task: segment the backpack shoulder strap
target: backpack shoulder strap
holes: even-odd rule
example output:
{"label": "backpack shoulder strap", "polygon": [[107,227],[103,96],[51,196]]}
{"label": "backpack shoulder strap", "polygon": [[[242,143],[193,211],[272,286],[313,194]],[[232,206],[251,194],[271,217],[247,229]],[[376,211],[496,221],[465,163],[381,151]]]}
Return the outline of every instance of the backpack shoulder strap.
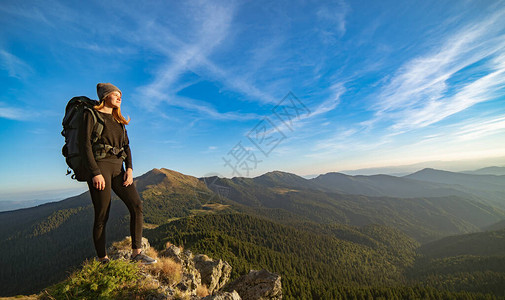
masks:
{"label": "backpack shoulder strap", "polygon": [[104,127],[104,121],[103,117],[92,108],[86,106],[85,110],[88,110],[91,114],[92,115],[94,124],[92,134],[92,144],[96,143],[101,137]]}
{"label": "backpack shoulder strap", "polygon": [[123,130],[122,145],[123,147],[126,146],[126,128],[125,124],[121,123]]}

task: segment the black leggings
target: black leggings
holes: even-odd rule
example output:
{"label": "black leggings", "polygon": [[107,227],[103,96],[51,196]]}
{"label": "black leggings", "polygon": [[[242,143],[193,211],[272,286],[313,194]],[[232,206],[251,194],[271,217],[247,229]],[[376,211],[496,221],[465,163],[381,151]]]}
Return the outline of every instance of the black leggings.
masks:
{"label": "black leggings", "polygon": [[132,240],[132,249],[141,249],[141,244],[143,219],[142,202],[134,185],[132,184],[127,187],[123,186],[124,178],[124,170],[122,166],[122,160],[116,160],[112,161],[96,161],[99,167],[105,180],[105,190],[97,190],[93,185],[92,179],[87,181],[94,207],[94,212],[93,239],[95,248],[97,255],[101,258],[106,256],[106,232],[105,228],[109,215],[111,203],[111,188],[115,193],[126,205],[130,213],[130,232]]}

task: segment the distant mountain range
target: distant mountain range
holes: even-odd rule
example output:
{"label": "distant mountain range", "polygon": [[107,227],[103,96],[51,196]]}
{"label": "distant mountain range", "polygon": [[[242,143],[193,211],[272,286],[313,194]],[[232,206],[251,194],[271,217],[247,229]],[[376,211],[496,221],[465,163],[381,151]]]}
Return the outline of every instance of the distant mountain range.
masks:
{"label": "distant mountain range", "polygon": [[505,167],[502,167],[493,166],[489,167],[483,168],[477,170],[467,171],[463,171],[459,173],[462,173],[477,175],[496,175],[498,176],[505,175]]}
{"label": "distant mountain range", "polygon": [[[361,253],[354,263],[367,269],[368,274],[380,274],[387,264],[394,264],[396,269],[381,281],[365,282],[368,277],[343,267],[353,265],[345,255],[336,257],[335,267],[339,273],[333,273],[333,267],[321,273],[332,273],[317,278],[306,277],[310,269],[295,268],[289,272],[286,295],[295,297],[302,281],[304,287],[311,288],[305,279],[312,278],[316,294],[328,289],[329,280],[343,280],[352,286],[417,282],[426,282],[427,278],[419,273],[406,274],[416,259],[415,250],[419,244],[428,245],[443,237],[480,232],[484,228],[499,229],[505,218],[505,176],[467,174],[427,169],[402,177],[385,175],[351,176],[339,173],[329,173],[308,179],[290,173],[275,171],[253,178],[223,178],[215,177],[197,178],[166,169],[154,169],[134,179],[144,203],[145,235],[160,247],[167,241],[195,248],[199,252],[225,256],[233,265],[243,266],[243,270],[264,265],[280,272],[279,266],[316,263],[317,257],[332,256],[330,252],[345,244],[349,253]],[[68,270],[94,254],[91,237],[93,210],[88,192],[65,200],[35,207],[0,213],[0,241],[3,251],[0,261],[0,293],[7,295],[36,292],[50,284],[62,279]],[[107,229],[109,243],[128,235],[128,212],[123,203],[114,197]],[[310,257],[291,247],[290,237],[306,247],[316,244],[322,253]],[[276,262],[264,258],[266,254],[276,256]],[[197,223],[208,224],[198,228]]]}
{"label": "distant mountain range", "polygon": [[59,201],[56,199],[50,199],[46,200],[26,200],[12,201],[6,200],[0,201],[0,212],[5,211],[17,210],[18,209],[33,207],[46,203],[50,202]]}

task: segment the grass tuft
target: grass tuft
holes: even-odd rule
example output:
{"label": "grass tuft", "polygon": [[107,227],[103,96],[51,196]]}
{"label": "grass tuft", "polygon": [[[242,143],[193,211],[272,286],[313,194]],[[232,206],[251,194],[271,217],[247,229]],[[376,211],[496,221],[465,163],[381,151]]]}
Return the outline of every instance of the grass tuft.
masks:
{"label": "grass tuft", "polygon": [[156,292],[154,287],[150,286],[142,279],[139,266],[123,260],[113,260],[104,265],[94,260],[84,262],[82,269],[76,271],[65,280],[44,290],[41,294],[41,299],[113,299],[136,298]]}
{"label": "grass tuft", "polygon": [[196,290],[196,295],[200,297],[205,297],[209,295],[209,293],[208,289],[206,285],[200,285],[202,286],[198,286]]}
{"label": "grass tuft", "polygon": [[182,266],[174,261],[170,258],[164,257],[159,257],[157,263],[147,266],[150,273],[158,278],[163,283],[171,286],[179,282],[182,278]]}
{"label": "grass tuft", "polygon": [[[173,286],[182,280],[182,266],[171,259],[166,257],[158,257],[158,252],[153,248],[146,249],[146,254],[152,257],[157,258],[158,262],[150,265],[143,265],[139,263],[132,263],[128,260],[121,259],[113,260],[106,264],[102,264],[95,260],[87,260],[82,264],[82,268],[74,272],[65,280],[43,290],[39,295],[39,299],[144,299],[151,295],[159,295],[160,291],[160,284]],[[131,246],[131,242],[128,238],[113,244],[120,249],[127,249]],[[186,293],[180,292],[176,296],[177,299],[190,299]],[[145,276],[147,272],[152,276]]]}

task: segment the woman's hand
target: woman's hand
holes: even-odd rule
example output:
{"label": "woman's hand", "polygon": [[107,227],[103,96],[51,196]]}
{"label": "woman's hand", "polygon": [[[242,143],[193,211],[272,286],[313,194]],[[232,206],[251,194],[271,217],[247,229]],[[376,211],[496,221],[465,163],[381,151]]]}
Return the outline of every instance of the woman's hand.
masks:
{"label": "woman's hand", "polygon": [[100,190],[104,190],[105,188],[105,180],[103,176],[103,175],[100,174],[95,176],[92,179],[93,185],[96,189]]}
{"label": "woman's hand", "polygon": [[124,176],[124,182],[123,184],[125,187],[131,185],[133,182],[133,173],[132,168],[129,168],[125,171]]}

